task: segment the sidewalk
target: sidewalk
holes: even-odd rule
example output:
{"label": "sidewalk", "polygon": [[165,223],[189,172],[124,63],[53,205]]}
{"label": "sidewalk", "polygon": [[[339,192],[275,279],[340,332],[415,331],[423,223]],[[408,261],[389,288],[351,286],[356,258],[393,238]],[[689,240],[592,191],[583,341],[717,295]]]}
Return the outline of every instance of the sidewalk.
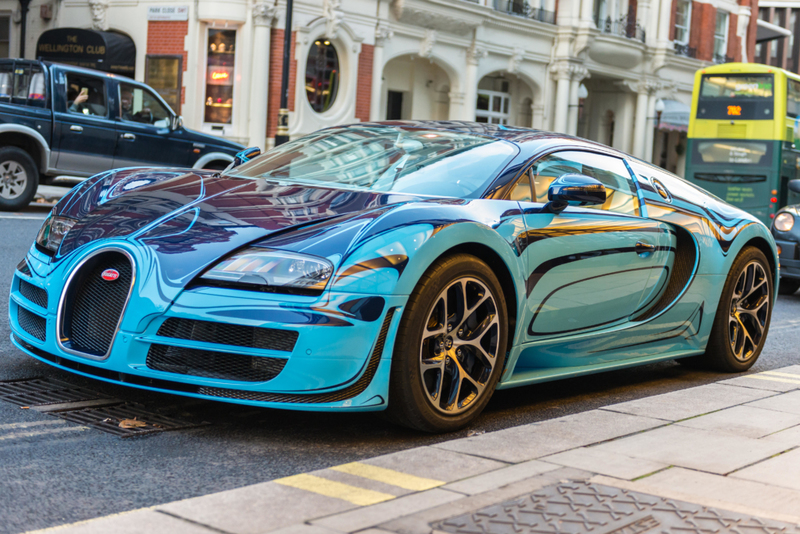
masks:
{"label": "sidewalk", "polygon": [[576,533],[619,534],[677,532],[800,532],[800,369],[799,365],[623,403],[569,416],[409,450],[246,487],[40,531],[67,534],[124,533],[217,534],[331,534],[357,532],[368,534],[467,534]]}

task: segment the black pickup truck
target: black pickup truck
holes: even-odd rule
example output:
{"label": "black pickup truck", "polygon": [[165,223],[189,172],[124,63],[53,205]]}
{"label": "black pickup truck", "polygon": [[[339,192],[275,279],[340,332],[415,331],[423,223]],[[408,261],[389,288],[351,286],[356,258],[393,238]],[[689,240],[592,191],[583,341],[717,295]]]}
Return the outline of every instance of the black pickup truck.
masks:
{"label": "black pickup truck", "polygon": [[160,166],[223,169],[244,146],[223,139],[184,128],[183,121],[156,92],[146,85],[124,77],[56,63],[17,59],[0,60],[0,210],[18,210],[34,198],[39,181],[51,177],[85,178],[109,169],[134,166]]}

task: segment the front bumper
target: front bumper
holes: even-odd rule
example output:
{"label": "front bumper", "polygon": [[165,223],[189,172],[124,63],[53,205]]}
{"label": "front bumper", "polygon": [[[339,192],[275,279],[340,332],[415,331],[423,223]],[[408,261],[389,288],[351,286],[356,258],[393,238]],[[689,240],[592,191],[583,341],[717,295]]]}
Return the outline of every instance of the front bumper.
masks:
{"label": "front bumper", "polygon": [[[67,351],[58,340],[57,314],[67,281],[79,258],[48,264],[46,259],[33,248],[26,259],[31,268],[16,272],[12,284],[9,307],[12,340],[16,346],[35,358],[68,371],[110,382],[157,391],[265,407],[313,410],[378,410],[386,408],[392,348],[406,296],[381,296],[382,308],[364,317],[343,311],[353,308],[341,305],[370,296],[326,293],[318,298],[260,293],[222,288],[201,287],[180,291],[171,302],[158,297],[166,292],[153,272],[137,272],[128,304],[106,358],[83,356]],[[163,371],[148,366],[148,355],[154,345],[174,347],[202,356],[209,353],[246,357],[255,362],[269,360],[285,362],[278,375],[269,380],[257,382]],[[293,348],[280,350],[238,346],[186,338],[165,337],[160,329],[168,318],[298,332]],[[125,242],[112,245],[131,254],[135,266],[148,265],[142,249]],[[30,286],[24,293],[19,289],[23,282],[47,292],[47,302],[38,304],[30,299]],[[43,329],[43,334],[31,325],[31,319]],[[84,257],[93,251],[87,249],[79,256]],[[108,248],[106,243],[92,249]]]}
{"label": "front bumper", "polygon": [[780,251],[779,257],[780,267],[780,274],[781,278],[794,279],[800,279],[800,249],[797,243],[790,241],[776,239],[775,242]]}

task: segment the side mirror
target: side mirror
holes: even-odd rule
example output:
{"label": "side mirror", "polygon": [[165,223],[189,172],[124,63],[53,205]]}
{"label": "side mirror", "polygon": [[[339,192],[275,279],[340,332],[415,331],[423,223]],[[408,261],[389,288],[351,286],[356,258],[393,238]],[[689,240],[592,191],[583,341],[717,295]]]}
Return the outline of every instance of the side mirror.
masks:
{"label": "side mirror", "polygon": [[239,152],[235,155],[232,167],[236,167],[243,164],[260,155],[262,150],[258,147],[249,147]]}
{"label": "side mirror", "polygon": [[565,174],[554,180],[551,184],[548,190],[548,203],[545,207],[545,211],[558,214],[567,207],[569,202],[578,202],[582,204],[603,204],[606,200],[606,191],[604,185],[596,179],[580,174]]}
{"label": "side mirror", "polygon": [[800,193],[800,179],[793,179],[788,182],[788,187],[791,191],[796,193]]}
{"label": "side mirror", "polygon": [[183,128],[184,124],[183,117],[181,116],[176,116],[173,118],[172,125],[172,129],[173,131],[178,130]]}

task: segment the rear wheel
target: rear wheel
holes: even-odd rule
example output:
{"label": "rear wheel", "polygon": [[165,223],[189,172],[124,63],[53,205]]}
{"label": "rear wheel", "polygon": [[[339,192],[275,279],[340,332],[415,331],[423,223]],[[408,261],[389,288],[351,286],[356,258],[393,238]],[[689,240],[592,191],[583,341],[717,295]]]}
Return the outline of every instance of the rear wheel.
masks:
{"label": "rear wheel", "polygon": [[771,306],[773,299],[773,280],[767,259],[761,251],[754,247],[746,247],[734,262],[723,289],[706,352],[700,359],[707,366],[716,370],[728,372],[741,372],[750,368],[758,358],[765,342],[771,316]]}
{"label": "rear wheel", "polygon": [[780,295],[793,295],[800,287],[800,280],[796,279],[786,278],[781,278],[778,291]]}
{"label": "rear wheel", "polygon": [[427,432],[454,431],[467,425],[479,415],[489,401],[503,368],[507,338],[507,314],[501,285],[492,271],[485,263],[471,255],[459,254],[437,261],[423,276],[408,301],[398,332],[393,356],[388,410],[386,415],[396,423]]}
{"label": "rear wheel", "polygon": [[17,147],[9,146],[0,148],[0,210],[7,211],[13,211],[21,209],[32,201],[36,192],[39,174],[36,164],[27,152]]}

